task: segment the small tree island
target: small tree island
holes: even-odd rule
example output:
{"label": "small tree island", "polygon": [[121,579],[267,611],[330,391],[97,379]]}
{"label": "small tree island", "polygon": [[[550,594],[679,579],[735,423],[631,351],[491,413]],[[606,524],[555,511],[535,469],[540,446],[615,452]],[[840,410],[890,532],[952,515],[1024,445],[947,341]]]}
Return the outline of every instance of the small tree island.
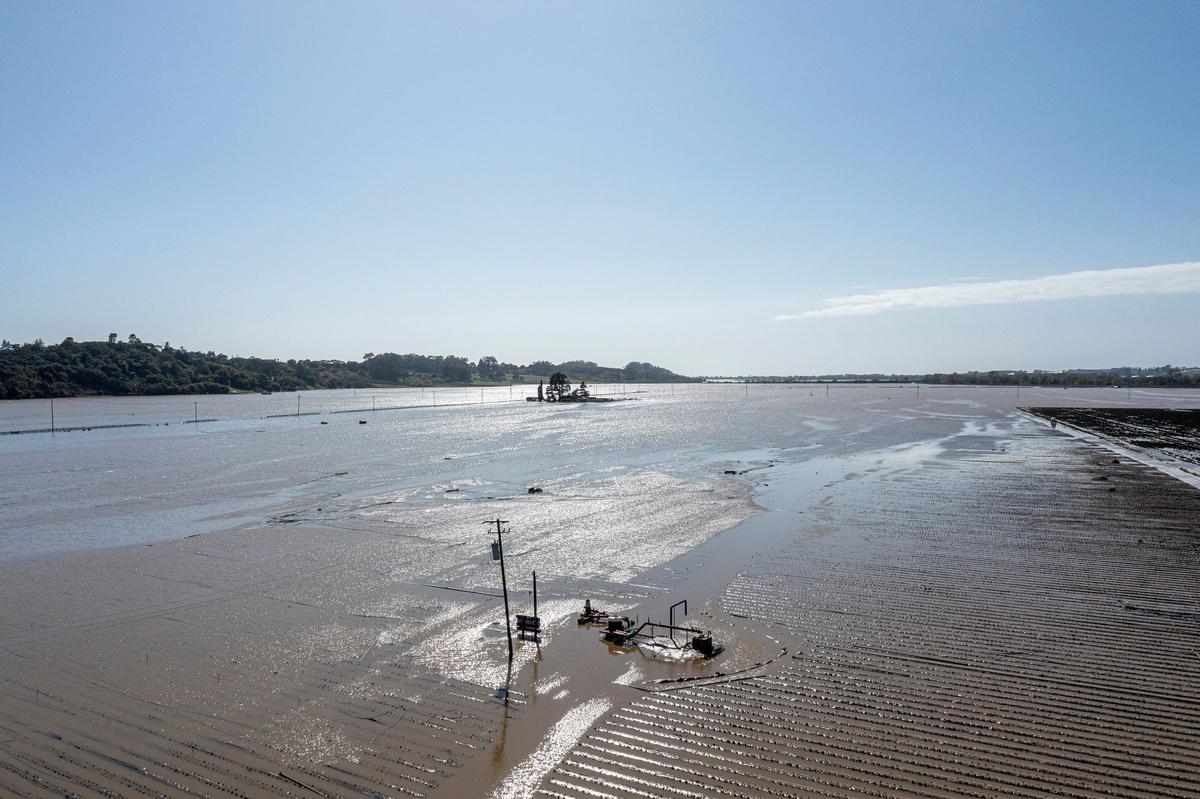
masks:
{"label": "small tree island", "polygon": [[549,385],[539,381],[537,396],[527,398],[527,401],[572,403],[587,402],[614,402],[616,398],[592,397],[585,381],[581,381],[579,386],[573,390],[566,374],[559,371],[551,375]]}

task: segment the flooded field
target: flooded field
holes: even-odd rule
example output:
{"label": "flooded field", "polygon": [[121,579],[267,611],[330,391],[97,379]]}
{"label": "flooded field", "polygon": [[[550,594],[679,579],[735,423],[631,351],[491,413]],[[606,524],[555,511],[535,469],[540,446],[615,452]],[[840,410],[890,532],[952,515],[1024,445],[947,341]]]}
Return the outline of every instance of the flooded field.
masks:
{"label": "flooded field", "polygon": [[[1128,408],[1031,408],[1030,411],[1040,416],[1077,429],[1098,435],[1123,446],[1147,452],[1156,459],[1177,462],[1200,468],[1200,409]],[[1198,470],[1192,469],[1193,474],[1200,474]]]}
{"label": "flooded field", "polygon": [[[205,398],[71,400],[75,432],[0,436],[0,792],[22,796],[850,796],[1179,796],[1200,792],[1195,731],[1200,710],[1196,584],[1200,565],[1200,491],[1051,429],[1016,410],[1025,405],[1200,408],[1200,392],[866,386],[732,386],[627,386],[627,403],[553,408],[488,388],[482,402],[432,406],[412,389],[367,406],[362,391],[301,394],[301,416],[262,413],[288,397],[219,398],[220,414],[192,406]],[[573,619],[584,600],[639,618],[665,619],[670,603],[689,600],[687,623],[710,631],[727,649],[711,661],[678,660],[652,651],[614,649]],[[487,519],[507,519],[506,556],[514,612],[531,612],[530,572],[538,571],[539,613],[549,628],[539,644],[518,640],[510,668]],[[1,403],[0,429],[34,429],[46,403]],[[123,415],[160,421],[147,427],[102,427]]]}
{"label": "flooded field", "polygon": [[1200,607],[1194,589],[1200,580],[1200,493],[1151,469],[1020,424],[1000,424],[950,437],[939,456],[896,470],[882,457],[875,468],[830,480],[813,503],[780,501],[779,511],[802,515],[793,537],[761,552],[723,591],[720,603],[728,614],[753,620],[785,643],[789,654],[754,672],[700,686],[647,694],[608,714],[545,780],[540,795],[559,797],[632,796],[1192,796],[1200,794],[1200,666]]}

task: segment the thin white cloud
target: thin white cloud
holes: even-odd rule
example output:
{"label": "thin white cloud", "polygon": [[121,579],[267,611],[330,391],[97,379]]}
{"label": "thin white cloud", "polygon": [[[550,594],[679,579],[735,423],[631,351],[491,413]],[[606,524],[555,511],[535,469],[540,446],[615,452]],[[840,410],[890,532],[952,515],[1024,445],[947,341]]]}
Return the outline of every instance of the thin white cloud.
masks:
{"label": "thin white cloud", "polygon": [[775,317],[776,322],[813,318],[872,315],[898,310],[918,308],[944,308],[1109,296],[1200,293],[1200,261],[1156,266],[1083,271],[1025,279],[950,284],[903,289],[896,289],[824,299],[824,307],[793,314],[781,314]]}

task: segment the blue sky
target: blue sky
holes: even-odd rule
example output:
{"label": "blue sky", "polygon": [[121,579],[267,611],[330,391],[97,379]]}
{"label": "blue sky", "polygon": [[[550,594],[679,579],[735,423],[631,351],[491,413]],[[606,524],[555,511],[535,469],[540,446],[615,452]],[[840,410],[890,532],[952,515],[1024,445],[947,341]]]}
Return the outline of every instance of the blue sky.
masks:
{"label": "blue sky", "polygon": [[[5,3],[0,10],[0,333],[11,341],[103,338],[108,332],[235,354],[351,358],[387,350],[535,359],[649,360],[690,374],[1039,368],[1200,361],[1200,3],[955,3],[520,3]],[[964,281],[985,286],[964,304],[869,302],[870,312],[813,314],[842,297],[924,288],[926,299]],[[1042,278],[1081,272],[1063,299],[1030,299]],[[1105,271],[1184,263],[1168,285],[1158,271],[1112,280]],[[1031,281],[1013,293],[997,281]]]}

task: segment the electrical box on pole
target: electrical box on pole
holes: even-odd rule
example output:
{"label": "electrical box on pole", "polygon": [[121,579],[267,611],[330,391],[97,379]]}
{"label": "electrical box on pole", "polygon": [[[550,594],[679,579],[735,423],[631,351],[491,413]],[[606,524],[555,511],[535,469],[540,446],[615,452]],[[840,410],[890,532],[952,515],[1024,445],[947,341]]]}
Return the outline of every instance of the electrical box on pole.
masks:
{"label": "electrical box on pole", "polygon": [[512,634],[506,576],[504,562],[503,543],[502,536],[505,531],[502,526],[508,521],[497,518],[493,521],[484,522],[490,527],[493,523],[496,527],[497,540],[492,545],[493,559],[499,561],[501,570],[505,615],[505,620],[509,661],[513,659],[513,651]]}

